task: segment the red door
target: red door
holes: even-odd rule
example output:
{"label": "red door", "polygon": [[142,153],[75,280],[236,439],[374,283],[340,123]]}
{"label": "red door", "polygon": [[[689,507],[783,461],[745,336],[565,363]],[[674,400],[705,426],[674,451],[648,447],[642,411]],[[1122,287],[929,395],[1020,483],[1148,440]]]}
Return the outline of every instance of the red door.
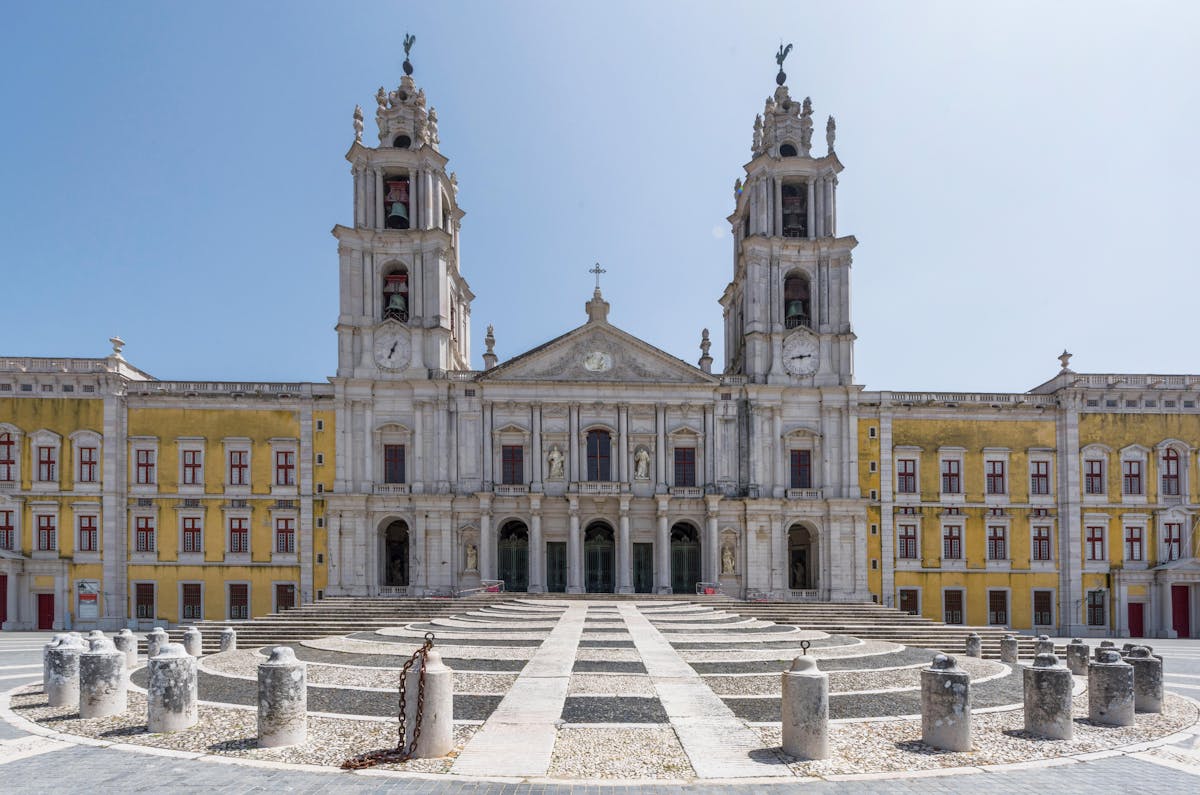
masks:
{"label": "red door", "polygon": [[1172,585],[1171,589],[1172,597],[1172,620],[1173,628],[1180,638],[1190,637],[1190,588],[1186,585]]}
{"label": "red door", "polygon": [[8,620],[7,613],[7,575],[0,574],[0,630],[3,624]]}
{"label": "red door", "polygon": [[53,594],[37,594],[38,616],[38,630],[49,630],[53,629],[55,610],[55,600]]}
{"label": "red door", "polygon": [[1144,603],[1128,603],[1128,625],[1130,637],[1144,637]]}

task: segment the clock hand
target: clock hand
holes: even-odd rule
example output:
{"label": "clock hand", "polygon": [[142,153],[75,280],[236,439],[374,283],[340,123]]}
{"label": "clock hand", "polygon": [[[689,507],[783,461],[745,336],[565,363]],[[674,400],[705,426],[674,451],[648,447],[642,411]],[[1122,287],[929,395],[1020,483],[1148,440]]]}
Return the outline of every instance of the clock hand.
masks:
{"label": "clock hand", "polygon": [[390,349],[387,358],[391,358],[395,353],[398,342],[394,342]]}
{"label": "clock hand", "polygon": [[811,358],[812,354],[800,354],[802,355],[798,355],[790,357],[792,359],[796,359]]}

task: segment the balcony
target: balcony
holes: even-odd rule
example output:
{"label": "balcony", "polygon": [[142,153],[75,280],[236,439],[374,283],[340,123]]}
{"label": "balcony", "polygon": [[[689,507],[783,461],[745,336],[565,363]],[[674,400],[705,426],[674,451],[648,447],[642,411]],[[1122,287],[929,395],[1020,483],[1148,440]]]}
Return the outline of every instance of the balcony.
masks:
{"label": "balcony", "polygon": [[577,493],[583,495],[616,495],[628,492],[628,484],[614,481],[584,481],[573,484]]}
{"label": "balcony", "polygon": [[787,600],[795,602],[814,602],[819,601],[819,591],[815,589],[789,589],[787,592]]}
{"label": "balcony", "polygon": [[10,480],[8,481],[0,481],[0,491],[15,490],[19,490],[19,482]]}
{"label": "balcony", "polygon": [[800,327],[811,329],[811,319],[808,315],[799,314],[795,315],[790,315],[785,318],[785,329],[794,329]]}
{"label": "balcony", "polygon": [[703,497],[704,491],[703,487],[689,486],[673,486],[669,488],[669,493],[673,496],[678,498],[695,499],[699,499]]}
{"label": "balcony", "polygon": [[411,487],[410,484],[392,483],[376,483],[374,486],[374,493],[386,495],[409,495]]}
{"label": "balcony", "polygon": [[820,500],[822,496],[820,489],[790,488],[786,490],[786,499],[791,500]]}
{"label": "balcony", "polygon": [[494,494],[498,496],[520,496],[528,494],[529,488],[527,484],[494,484]]}

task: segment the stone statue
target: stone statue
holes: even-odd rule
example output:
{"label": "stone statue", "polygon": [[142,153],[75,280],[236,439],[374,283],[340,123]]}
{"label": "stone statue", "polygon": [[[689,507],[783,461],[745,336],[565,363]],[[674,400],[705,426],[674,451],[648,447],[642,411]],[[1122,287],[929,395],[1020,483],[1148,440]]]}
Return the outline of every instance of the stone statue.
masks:
{"label": "stone statue", "polygon": [[806,586],[806,567],[802,561],[797,560],[792,567],[792,588],[797,589],[804,589]]}
{"label": "stone statue", "polygon": [[436,144],[440,143],[438,132],[438,116],[435,108],[431,107],[428,112],[428,132],[431,144]]}
{"label": "stone statue", "polygon": [[834,117],[831,114],[828,118],[826,130],[826,137],[828,150],[828,154],[833,154],[835,150],[836,124]]}
{"label": "stone statue", "polygon": [[468,544],[466,548],[466,571],[476,571],[478,567],[477,552],[477,547],[473,544]]}
{"label": "stone statue", "polygon": [[635,471],[634,476],[636,480],[649,480],[650,476],[649,472],[650,458],[648,451],[644,448],[639,448],[635,454],[634,458],[635,464]]}
{"label": "stone statue", "polygon": [[564,478],[564,456],[556,444],[550,450],[547,457],[549,468],[549,479],[560,480]]}
{"label": "stone statue", "polygon": [[377,103],[380,109],[387,108],[389,100],[388,92],[381,85],[376,95]]}
{"label": "stone statue", "polygon": [[353,116],[353,124],[355,132],[355,141],[361,143],[364,129],[364,118],[361,106],[356,105]]}
{"label": "stone statue", "polygon": [[756,154],[762,149],[763,125],[762,116],[760,114],[756,116],[754,126],[752,148],[754,153]]}
{"label": "stone statue", "polygon": [[723,547],[721,557],[721,574],[735,574],[735,560],[733,546],[728,544]]}

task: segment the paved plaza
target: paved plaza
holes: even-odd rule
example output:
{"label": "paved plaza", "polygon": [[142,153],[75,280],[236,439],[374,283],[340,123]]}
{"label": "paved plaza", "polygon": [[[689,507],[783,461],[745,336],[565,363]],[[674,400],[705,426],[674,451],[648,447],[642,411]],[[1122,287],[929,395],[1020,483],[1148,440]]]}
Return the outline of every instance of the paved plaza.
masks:
{"label": "paved plaza", "polygon": [[[934,652],[881,641],[839,636],[737,615],[736,606],[666,602],[511,599],[425,622],[292,644],[308,667],[310,742],[292,750],[254,748],[255,671],[264,651],[254,648],[203,657],[200,676],[201,724],[167,736],[145,734],[145,667],[133,670],[129,712],[106,722],[80,721],[74,709],[49,710],[39,687],[12,693],[42,680],[41,650],[50,633],[0,634],[0,774],[6,791],[38,792],[75,786],[99,791],[195,788],[221,792],[334,790],[438,793],[695,792],[773,792],[798,785],[845,792],[925,792],[1053,787],[1061,791],[1111,792],[1133,780],[1168,792],[1194,790],[1200,783],[1200,740],[1189,730],[1196,720],[1195,703],[1172,697],[1163,716],[1139,715],[1136,728],[1098,728],[1078,718],[1087,695],[1076,692],[1076,738],[1067,745],[1033,741],[1021,731],[1020,666],[959,658],[971,675],[976,739],[971,754],[947,754],[920,747],[918,676]],[[430,630],[437,634],[437,648],[455,673],[455,754],[448,760],[421,760],[399,768],[343,773],[335,765],[347,756],[395,743],[396,670]],[[808,653],[829,673],[833,760],[807,763],[784,756],[779,748],[779,674],[793,655]],[[1200,693],[1200,641],[1154,641],[1165,658],[1167,691],[1191,698]]]}

